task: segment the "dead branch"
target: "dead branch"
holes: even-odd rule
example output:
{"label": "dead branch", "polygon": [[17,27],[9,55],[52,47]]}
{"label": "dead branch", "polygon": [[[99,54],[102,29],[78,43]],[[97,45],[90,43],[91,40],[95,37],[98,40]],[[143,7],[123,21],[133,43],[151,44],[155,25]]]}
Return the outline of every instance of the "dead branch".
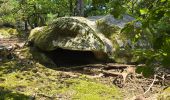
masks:
{"label": "dead branch", "polygon": [[122,73],[116,72],[107,71],[104,70],[101,72],[107,75],[114,76],[122,76]]}
{"label": "dead branch", "polygon": [[123,85],[125,83],[127,75],[129,74],[125,72],[121,73],[117,72],[106,71],[102,71],[104,74],[114,76],[122,76],[123,78]]}
{"label": "dead branch", "polygon": [[156,80],[157,75],[154,75],[154,77],[153,81],[149,87],[144,93],[144,96],[149,90],[150,92],[150,90],[154,84],[154,83]]}
{"label": "dead branch", "polygon": [[103,68],[108,70],[111,69],[124,69],[128,67],[135,67],[135,65],[132,65],[120,64],[109,63]]}

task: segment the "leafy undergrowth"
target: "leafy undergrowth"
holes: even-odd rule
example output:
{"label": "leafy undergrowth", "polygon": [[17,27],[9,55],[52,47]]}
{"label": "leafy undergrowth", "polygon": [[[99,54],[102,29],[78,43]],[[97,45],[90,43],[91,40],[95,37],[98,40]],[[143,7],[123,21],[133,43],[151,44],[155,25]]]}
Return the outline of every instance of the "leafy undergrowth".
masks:
{"label": "leafy undergrowth", "polygon": [[13,59],[13,60],[1,63],[0,64],[0,100],[17,100],[21,99],[23,100],[34,99],[34,98],[38,100],[42,99],[49,100],[47,99],[53,100],[57,99],[64,100],[70,100],[74,99],[83,100],[118,100],[122,99],[122,97],[121,93],[118,88],[117,88],[113,85],[107,85],[100,82],[96,80],[87,78],[86,75],[80,74],[77,75],[72,73],[71,75],[64,72],[51,69],[44,66],[30,58],[29,58],[28,54],[23,52],[24,53],[21,53],[23,57],[20,57],[23,59],[17,58]]}

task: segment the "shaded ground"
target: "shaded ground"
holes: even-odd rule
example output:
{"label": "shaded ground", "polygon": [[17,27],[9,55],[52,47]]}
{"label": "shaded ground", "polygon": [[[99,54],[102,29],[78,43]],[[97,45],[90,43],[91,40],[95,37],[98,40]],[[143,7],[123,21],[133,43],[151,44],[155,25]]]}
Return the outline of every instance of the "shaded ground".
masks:
{"label": "shaded ground", "polygon": [[[54,99],[59,100],[57,99],[66,100],[78,99],[85,100],[94,100],[111,99],[116,99],[118,100],[122,98],[121,95],[120,91],[113,85],[105,85],[100,82],[96,80],[92,80],[92,79],[86,77],[85,75],[76,73],[71,73],[60,71],[50,69],[40,64],[35,62],[31,62],[30,60],[22,60],[21,62],[18,60],[15,60],[1,64],[0,68],[0,72],[1,80],[0,86],[4,88],[20,94],[23,94],[29,97],[33,97],[37,99],[37,100],[41,99],[54,100]],[[1,97],[8,98],[8,95],[5,95],[1,94],[0,93]]]}
{"label": "shaded ground", "polygon": [[[147,100],[153,100],[157,99],[162,100],[169,100],[168,98],[169,88],[168,88],[170,80],[167,76],[165,80],[159,79],[156,80],[150,90],[143,96],[144,92],[146,92],[153,81],[153,76],[149,78],[145,78],[140,75],[133,77],[134,66],[135,65],[126,65],[110,63],[100,64],[90,64],[88,65],[67,67],[45,66],[39,63],[38,61],[34,60],[27,47],[18,47],[12,52],[13,56],[13,60],[6,59],[0,62],[0,99],[11,99],[18,100],[18,98],[22,98],[26,100],[30,99],[32,100],[36,99],[37,100],[59,100],[57,99],[64,100],[70,100],[74,99],[87,100],[123,100],[121,99],[130,100],[134,100],[138,96],[141,98],[147,98]],[[16,41],[10,42],[4,42],[3,40],[3,45],[13,45],[19,42],[15,40]],[[123,76],[114,73],[126,73],[127,76],[124,84],[123,80]],[[165,72],[168,76],[170,71],[166,69],[159,69]],[[162,91],[167,88],[163,93],[166,95],[161,95]],[[128,68],[132,68],[133,70],[129,70]]]}

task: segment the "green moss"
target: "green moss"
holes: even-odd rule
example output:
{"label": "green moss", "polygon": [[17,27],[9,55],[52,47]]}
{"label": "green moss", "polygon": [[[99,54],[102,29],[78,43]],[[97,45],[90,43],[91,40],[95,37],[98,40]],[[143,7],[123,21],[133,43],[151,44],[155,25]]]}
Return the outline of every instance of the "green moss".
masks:
{"label": "green moss", "polygon": [[157,100],[170,100],[170,87],[169,87],[163,91],[157,98]]}
{"label": "green moss", "polygon": [[24,48],[20,50],[20,55],[21,53],[23,57],[28,58],[32,58],[32,54],[30,53],[31,51],[29,47],[25,47],[27,48]]}
{"label": "green moss", "polygon": [[19,34],[16,29],[10,28],[0,28],[0,37],[7,38],[9,38],[13,36],[17,36]]}
{"label": "green moss", "polygon": [[7,92],[0,92],[0,97],[4,100],[19,100],[16,98],[20,98],[23,100],[28,98],[26,97],[30,97],[33,96],[36,92],[37,96],[35,97],[37,100],[43,97],[47,99],[49,97],[55,99],[57,99],[59,95],[60,97],[61,98],[68,99],[68,98],[84,100],[98,100],[102,99],[103,100],[116,99],[120,100],[121,98],[121,94],[118,89],[113,86],[108,86],[94,80],[89,79],[83,76],[85,76],[86,75],[81,75],[77,78],[73,78],[59,71],[50,69],[38,63],[29,64],[22,62],[21,64],[18,60],[14,60],[9,62],[0,64],[0,74],[1,78],[0,87],[3,88],[3,91],[7,90]]}
{"label": "green moss", "polygon": [[72,97],[73,99],[86,100],[109,100],[114,99],[114,100],[118,99],[116,100],[121,100],[121,96],[119,91],[114,86],[110,86],[104,85],[100,83],[94,82],[96,81],[89,80],[73,79],[69,80],[66,82],[70,82],[74,84],[69,88],[73,90],[74,90],[74,96]]}
{"label": "green moss", "polygon": [[163,91],[170,94],[170,87],[168,87],[168,88]]}
{"label": "green moss", "polygon": [[4,30],[1,29],[0,32],[0,36],[3,36],[1,37],[6,38],[10,37],[10,33],[9,35],[8,32]]}
{"label": "green moss", "polygon": [[[109,86],[88,78],[84,75],[80,74],[79,76],[75,78],[60,71],[51,69],[39,63],[32,59],[32,55],[30,53],[30,49],[28,48],[23,48],[20,52],[24,58],[24,59],[17,58],[17,57],[11,61],[1,63],[0,66],[0,100],[18,100],[18,98],[23,99],[21,100],[26,100],[30,98],[36,94],[36,99],[38,100],[42,98],[49,99],[47,98],[58,99],[69,99],[92,100],[105,100],[116,99],[120,100],[122,96],[119,90],[113,86]],[[33,63],[28,63],[28,62],[32,62]]]}

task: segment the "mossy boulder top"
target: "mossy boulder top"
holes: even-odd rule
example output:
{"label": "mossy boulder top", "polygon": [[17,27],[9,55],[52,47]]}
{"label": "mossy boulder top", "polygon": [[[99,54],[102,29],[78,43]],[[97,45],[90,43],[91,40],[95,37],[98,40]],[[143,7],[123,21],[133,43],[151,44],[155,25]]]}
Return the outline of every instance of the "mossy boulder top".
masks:
{"label": "mossy boulder top", "polygon": [[94,22],[82,17],[63,17],[55,19],[51,24],[41,27],[38,27],[32,30],[28,39],[29,41],[33,42],[33,44],[42,50],[49,51],[54,50],[58,48],[61,48],[71,50],[91,51],[95,52],[102,52],[108,54],[112,54],[113,50],[113,47],[111,41],[108,39],[96,29],[96,25],[95,22]]}

